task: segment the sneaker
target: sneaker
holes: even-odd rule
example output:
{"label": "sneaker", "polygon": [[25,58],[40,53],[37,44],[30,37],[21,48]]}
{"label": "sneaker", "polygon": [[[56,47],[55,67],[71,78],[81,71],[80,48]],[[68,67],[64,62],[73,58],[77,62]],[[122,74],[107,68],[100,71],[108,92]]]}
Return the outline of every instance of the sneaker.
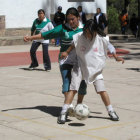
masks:
{"label": "sneaker", "polygon": [[45,71],[50,72],[51,68],[45,68]]}
{"label": "sneaker", "polygon": [[109,113],[108,113],[111,119],[111,120],[115,121],[119,121],[119,118],[115,111],[109,111]]}
{"label": "sneaker", "polygon": [[73,105],[71,104],[68,110],[68,116],[73,117],[75,117],[75,113]]}
{"label": "sneaker", "polygon": [[38,65],[32,66],[34,65],[30,65],[29,68],[30,69],[32,70],[36,68],[37,66],[38,68]]}
{"label": "sneaker", "polygon": [[60,116],[59,114],[57,121],[58,124],[65,124],[67,117],[67,112],[66,112],[62,114],[60,112]]}

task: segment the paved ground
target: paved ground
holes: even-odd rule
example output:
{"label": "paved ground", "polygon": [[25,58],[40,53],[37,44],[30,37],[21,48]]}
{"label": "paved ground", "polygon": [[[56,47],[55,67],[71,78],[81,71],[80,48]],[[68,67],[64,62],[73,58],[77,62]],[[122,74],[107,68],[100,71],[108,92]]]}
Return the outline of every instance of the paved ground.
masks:
{"label": "paved ground", "polygon": [[[69,140],[73,139],[74,140],[80,139],[81,140],[140,140],[140,72],[137,71],[140,67],[140,42],[116,42],[115,45],[119,52],[126,59],[125,64],[118,63],[112,59],[108,59],[106,67],[103,73],[104,75],[106,88],[109,94],[113,106],[120,117],[120,121],[114,122],[109,119],[108,115],[99,95],[96,94],[92,85],[88,85],[88,93],[83,102],[89,106],[91,112],[89,118],[84,121],[80,121],[75,118],[69,117],[65,125],[60,125],[55,122],[63,104],[63,96],[61,93],[61,83],[62,85],[61,77],[58,66],[57,60],[52,63],[52,68],[51,72],[43,71],[43,67],[42,63],[37,70],[29,71],[27,68],[30,62],[24,64],[20,57],[23,57],[24,61],[29,60],[29,55],[21,55],[29,52],[29,45],[15,46],[0,46],[0,64],[8,57],[12,64],[10,65],[0,66],[0,139],[3,140],[63,140],[61,139]],[[59,48],[54,47],[50,47],[51,52],[55,51],[55,55],[52,54],[53,57],[57,55]],[[13,52],[15,56],[9,57]],[[73,103],[76,104],[76,96]],[[41,59],[41,55],[37,56]],[[13,64],[13,60],[17,62]],[[21,66],[18,61],[18,59],[21,63]],[[24,58],[28,57],[28,59]]]}

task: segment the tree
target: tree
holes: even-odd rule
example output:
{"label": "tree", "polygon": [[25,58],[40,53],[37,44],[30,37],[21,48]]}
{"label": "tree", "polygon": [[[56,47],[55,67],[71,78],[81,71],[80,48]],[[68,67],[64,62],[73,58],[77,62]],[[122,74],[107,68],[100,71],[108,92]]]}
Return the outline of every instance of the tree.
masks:
{"label": "tree", "polygon": [[[117,26],[120,25],[118,20],[117,18],[117,14],[119,17],[119,15],[125,7],[129,7],[127,9],[129,20],[131,16],[134,12],[137,16],[138,14],[138,0],[107,0],[107,8],[108,6],[107,10],[109,22],[108,29],[109,29],[109,33],[115,33],[115,32],[119,31],[120,28]],[[111,13],[112,11],[113,13],[113,14]]]}
{"label": "tree", "polygon": [[108,32],[111,33],[117,33],[119,31],[120,27],[119,18],[118,19],[119,15],[117,11],[117,9],[112,6],[111,6],[107,8],[109,9],[107,11],[108,19]]}

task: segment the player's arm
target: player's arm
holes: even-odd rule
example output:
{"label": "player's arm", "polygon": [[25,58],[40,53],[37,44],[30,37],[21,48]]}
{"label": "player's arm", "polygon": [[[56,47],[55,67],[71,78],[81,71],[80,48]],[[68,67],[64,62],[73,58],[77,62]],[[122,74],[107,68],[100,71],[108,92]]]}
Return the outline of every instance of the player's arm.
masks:
{"label": "player's arm", "polygon": [[114,46],[109,42],[108,47],[108,49],[115,59],[115,60],[119,62],[120,61],[122,61],[122,65],[124,63],[124,59],[120,57],[117,56]]}
{"label": "player's arm", "polygon": [[117,56],[116,53],[114,53],[112,54],[115,59],[115,60],[119,62],[120,61],[122,61],[122,65],[124,63],[124,59],[120,57]]}
{"label": "player's arm", "polygon": [[25,43],[26,42],[34,40],[44,39],[48,40],[46,39],[53,39],[59,37],[61,37],[62,25],[58,25],[60,26],[57,26],[53,29],[46,32],[41,33],[36,35],[30,36],[25,36],[24,38]]}
{"label": "player's arm", "polygon": [[24,41],[26,42],[34,40],[44,39],[43,38],[41,34],[36,34],[38,35],[28,36],[24,36]]}
{"label": "player's arm", "polygon": [[62,52],[60,57],[61,59],[65,59],[68,55],[73,49],[74,48],[75,48],[74,44],[73,44],[64,52]]}

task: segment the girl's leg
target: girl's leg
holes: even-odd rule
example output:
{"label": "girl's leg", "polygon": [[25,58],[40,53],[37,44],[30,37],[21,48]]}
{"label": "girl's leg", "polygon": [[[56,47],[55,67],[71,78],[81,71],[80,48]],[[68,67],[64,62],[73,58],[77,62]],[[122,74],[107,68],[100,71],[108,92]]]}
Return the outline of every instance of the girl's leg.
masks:
{"label": "girl's leg", "polygon": [[110,100],[108,95],[106,91],[102,91],[97,93],[100,94],[101,97],[103,102],[104,102],[105,106],[111,105],[110,104]]}
{"label": "girl's leg", "polygon": [[32,61],[30,67],[28,68],[34,68],[38,66],[38,60],[37,62],[36,52],[41,43],[40,42],[36,42],[34,40],[30,49],[30,53],[31,61]]}
{"label": "girl's leg", "polygon": [[51,64],[50,57],[48,51],[48,45],[50,44],[46,43],[42,43],[43,53],[43,61],[44,67],[46,71],[49,70],[51,70]]}
{"label": "girl's leg", "polygon": [[74,91],[72,90],[67,93],[69,94],[66,94],[66,96],[63,107],[62,108],[61,112],[58,118],[57,123],[62,124],[64,124],[66,121],[68,109],[69,109],[70,105],[71,104],[75,94],[76,94],[77,91]]}
{"label": "girl's leg", "polygon": [[110,102],[110,99],[108,94],[105,90],[104,82],[103,79],[99,79],[101,80],[97,80],[93,83],[95,87],[97,93],[100,94],[101,97],[104,104],[105,105],[109,115],[110,116],[112,120],[117,121],[119,120],[119,118],[113,108]]}
{"label": "girl's leg", "polygon": [[84,94],[82,95],[83,94],[78,94],[77,104],[82,104],[83,100],[85,95]]}
{"label": "girl's leg", "polygon": [[[58,118],[57,122],[60,124],[64,124],[66,120],[66,118],[68,111],[69,108],[71,103],[72,103],[74,97],[76,93],[79,88],[81,80],[81,73],[79,73],[79,68],[78,66],[74,66],[74,69],[73,67],[71,78],[72,78],[71,80],[70,91],[69,91],[67,95],[66,93],[64,104],[62,108],[62,110],[59,117]],[[62,75],[62,71],[61,69],[61,73]]]}
{"label": "girl's leg", "polygon": [[87,93],[87,85],[83,79],[80,84],[80,86],[78,91],[78,95],[77,104],[79,104],[83,102],[84,97]]}
{"label": "girl's leg", "polygon": [[64,104],[71,104],[75,95],[75,94],[78,92],[74,90],[70,90],[67,95],[65,99],[65,100]]}
{"label": "girl's leg", "polygon": [[57,123],[62,124],[64,124],[66,120],[67,113],[68,107],[69,109],[70,104],[66,104],[68,101],[68,103],[72,101],[69,101],[67,95],[68,97],[69,88],[71,80],[71,73],[72,65],[64,64],[62,65],[60,65],[60,70],[62,78],[63,83],[62,88],[62,92],[64,95],[64,104],[62,108],[62,110],[58,118]]}

